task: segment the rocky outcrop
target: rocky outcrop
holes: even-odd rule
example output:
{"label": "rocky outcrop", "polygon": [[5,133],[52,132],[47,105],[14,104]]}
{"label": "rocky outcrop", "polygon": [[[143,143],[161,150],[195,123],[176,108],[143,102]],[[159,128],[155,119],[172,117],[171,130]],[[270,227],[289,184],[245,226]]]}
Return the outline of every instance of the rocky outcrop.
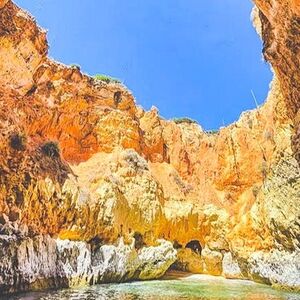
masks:
{"label": "rocky outcrop", "polygon": [[[233,278],[247,278],[293,289],[300,289],[296,277],[300,272],[296,261],[299,249],[299,155],[299,119],[297,33],[299,10],[296,1],[255,1],[254,21],[263,39],[265,58],[272,64],[275,74],[266,103],[255,110],[244,112],[237,122],[216,132],[205,132],[199,125],[185,119],[174,121],[161,118],[156,107],[147,112],[136,105],[133,95],[122,84],[95,79],[81,72],[79,68],[58,63],[47,57],[48,46],[45,32],[37,26],[35,20],[9,0],[0,0],[0,219],[3,248],[0,270],[5,270],[1,283],[6,291],[122,280],[157,278],[174,262],[174,252],[167,242],[157,246],[157,240],[163,239],[172,242],[178,250],[177,268]],[[197,242],[202,249],[190,247],[191,242]],[[24,236],[16,238],[15,234],[22,229]],[[132,248],[133,236],[138,250]],[[8,258],[5,251],[12,254]]]}
{"label": "rocky outcrop", "polygon": [[243,274],[239,264],[233,257],[232,253],[228,252],[226,252],[223,257],[222,264],[222,275],[226,278],[232,279],[243,278]]}
{"label": "rocky outcrop", "polygon": [[0,257],[1,261],[0,266],[0,288],[2,293],[8,293],[20,291],[34,290],[46,288],[67,287],[90,284],[113,282],[123,282],[131,280],[146,280],[158,278],[162,276],[176,259],[176,252],[173,248],[171,243],[163,240],[158,241],[157,246],[145,247],[140,250],[136,250],[133,243],[130,245],[125,245],[122,238],[117,245],[103,245],[98,247],[84,242],[75,242],[67,240],[57,240],[45,235],[39,235],[32,238],[23,237],[19,237],[15,235],[2,235],[0,238]]}
{"label": "rocky outcrop", "polygon": [[203,273],[203,261],[201,256],[200,254],[195,252],[190,249],[178,249],[176,262],[171,266],[171,269],[181,271],[199,274]]}
{"label": "rocky outcrop", "polygon": [[269,253],[258,252],[252,253],[249,260],[248,271],[251,279],[260,282],[270,284],[275,287],[280,288],[286,289],[287,288],[299,291],[299,287],[300,281],[299,277],[300,267],[299,260],[300,262],[300,255],[299,251],[294,252],[292,253],[284,251],[275,250]]}
{"label": "rocky outcrop", "polygon": [[299,86],[300,82],[299,61],[300,40],[299,36],[300,24],[300,15],[299,2],[296,0],[271,0],[269,1],[259,0],[254,1],[259,9],[259,18],[261,22],[261,32],[264,44],[263,53],[266,60],[270,62],[276,74],[280,81],[281,90],[284,96],[284,100],[287,107],[289,116],[292,118],[294,127],[293,144],[293,150],[299,163],[300,157],[299,155],[300,151],[299,137],[300,131],[300,117],[299,110],[300,106],[299,97]]}

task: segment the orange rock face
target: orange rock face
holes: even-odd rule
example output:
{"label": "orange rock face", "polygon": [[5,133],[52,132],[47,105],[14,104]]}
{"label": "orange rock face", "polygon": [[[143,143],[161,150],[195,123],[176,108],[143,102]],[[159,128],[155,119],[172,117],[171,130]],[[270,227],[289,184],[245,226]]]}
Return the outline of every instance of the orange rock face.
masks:
{"label": "orange rock face", "polygon": [[299,162],[300,159],[300,116],[299,112],[300,104],[299,98],[300,78],[299,70],[300,32],[300,2],[297,0],[285,0],[281,1],[273,0],[270,1],[256,0],[256,4],[260,10],[260,18],[262,22],[262,35],[264,42],[264,47],[263,52],[266,59],[271,63],[275,73],[279,79],[282,92],[287,105],[289,116],[294,120],[295,132],[293,138],[293,150]]}
{"label": "orange rock face", "polygon": [[[206,261],[217,261],[216,271],[211,264],[205,267],[208,273],[221,274],[221,251],[230,251],[242,257],[248,257],[250,253],[260,250],[266,251],[279,247],[295,251],[299,246],[299,209],[296,204],[299,199],[299,142],[299,94],[300,88],[298,42],[300,27],[299,5],[297,1],[256,1],[260,12],[256,19],[261,28],[266,59],[273,65],[275,75],[267,101],[261,108],[243,113],[237,122],[214,133],[206,133],[198,124],[163,120],[155,107],[147,112],[136,105],[133,95],[122,84],[99,81],[81,73],[78,68],[65,66],[47,58],[47,44],[45,31],[38,28],[34,20],[10,1],[1,0],[0,5],[0,204],[1,219],[28,226],[31,235],[37,232],[70,239],[91,241],[96,238],[114,243],[120,235],[129,238],[135,232],[141,233],[146,244],[155,244],[156,238],[165,238],[184,246],[191,240],[198,240],[208,253]],[[43,144],[49,141],[56,141],[61,151],[61,156],[50,155],[43,150]],[[24,137],[24,145],[13,145],[13,136]],[[287,203],[281,207],[281,200]]]}

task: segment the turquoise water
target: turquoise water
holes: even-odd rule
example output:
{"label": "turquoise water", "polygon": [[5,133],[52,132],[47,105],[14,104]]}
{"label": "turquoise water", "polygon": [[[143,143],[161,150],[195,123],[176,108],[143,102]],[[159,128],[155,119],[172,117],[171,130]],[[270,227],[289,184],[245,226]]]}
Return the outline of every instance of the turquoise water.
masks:
{"label": "turquoise water", "polygon": [[68,289],[63,290],[32,293],[5,298],[9,300],[54,300],[58,299],[67,300],[135,300],[171,300],[196,299],[207,300],[211,299],[216,300],[296,300],[300,299],[300,295],[278,291],[266,286],[245,281],[229,280],[208,277],[198,278],[198,277],[175,279],[170,278],[156,281],[138,282],[119,284],[114,284],[100,285],[82,288]]}

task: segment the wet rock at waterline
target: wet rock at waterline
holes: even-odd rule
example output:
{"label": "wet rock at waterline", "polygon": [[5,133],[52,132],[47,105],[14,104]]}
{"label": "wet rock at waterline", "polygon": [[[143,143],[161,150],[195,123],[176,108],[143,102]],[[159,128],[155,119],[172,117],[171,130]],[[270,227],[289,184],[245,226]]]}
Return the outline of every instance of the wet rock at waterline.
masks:
{"label": "wet rock at waterline", "polygon": [[67,240],[55,240],[47,236],[36,236],[32,238],[0,235],[0,289],[2,293],[7,293],[30,290],[37,290],[56,287],[66,287],[111,282],[123,282],[131,280],[146,280],[158,278],[164,275],[170,266],[176,259],[176,253],[171,243],[163,240],[157,241],[157,245],[136,250],[134,246],[134,242],[130,245],[125,245],[122,239],[116,245],[102,245],[97,250],[92,250],[90,245],[84,242],[75,242]]}

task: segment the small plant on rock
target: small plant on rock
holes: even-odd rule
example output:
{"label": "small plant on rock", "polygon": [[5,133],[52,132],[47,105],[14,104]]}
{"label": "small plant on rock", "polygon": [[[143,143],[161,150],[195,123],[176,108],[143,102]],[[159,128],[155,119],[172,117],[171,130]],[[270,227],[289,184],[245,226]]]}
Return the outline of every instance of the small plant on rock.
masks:
{"label": "small plant on rock", "polygon": [[27,139],[25,135],[20,133],[13,133],[10,137],[10,146],[15,150],[20,151],[24,151],[26,148]]}
{"label": "small plant on rock", "polygon": [[76,64],[71,64],[70,67],[74,69],[80,70],[81,69],[80,65]]}
{"label": "small plant on rock", "polygon": [[54,158],[58,158],[60,155],[60,151],[58,143],[53,141],[49,141],[42,145],[41,149],[43,153],[49,157]]}
{"label": "small plant on rock", "polygon": [[188,124],[198,124],[198,122],[192,119],[187,117],[182,117],[184,118],[174,118],[173,121],[177,124],[187,123]]}
{"label": "small plant on rock", "polygon": [[96,80],[102,81],[108,83],[120,83],[122,82],[118,79],[107,75],[101,74],[97,74],[92,77]]}
{"label": "small plant on rock", "polygon": [[219,133],[219,130],[207,130],[206,133],[211,135],[215,135]]}

